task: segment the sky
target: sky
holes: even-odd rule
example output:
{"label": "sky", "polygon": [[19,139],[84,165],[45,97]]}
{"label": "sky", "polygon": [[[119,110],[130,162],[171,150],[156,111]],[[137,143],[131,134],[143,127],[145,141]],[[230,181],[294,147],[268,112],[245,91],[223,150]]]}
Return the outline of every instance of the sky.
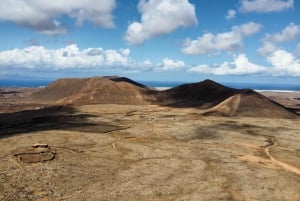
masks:
{"label": "sky", "polygon": [[190,82],[211,79],[223,82],[227,82],[300,84],[300,1],[292,0],[126,0],[60,0],[52,1],[30,0],[2,0],[0,6],[0,79],[40,79],[51,80],[63,77],[85,77],[111,75],[125,76],[136,80],[153,81],[175,81]]}

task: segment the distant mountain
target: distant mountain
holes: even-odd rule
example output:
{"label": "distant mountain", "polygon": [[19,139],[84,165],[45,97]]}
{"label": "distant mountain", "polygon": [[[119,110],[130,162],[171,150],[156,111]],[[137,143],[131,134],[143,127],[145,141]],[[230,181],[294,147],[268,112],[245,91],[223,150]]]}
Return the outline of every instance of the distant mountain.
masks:
{"label": "distant mountain", "polygon": [[150,104],[146,97],[146,93],[149,89],[145,86],[131,80],[127,78],[114,76],[112,77],[104,77],[82,78],[70,78],[60,79],[52,83],[46,87],[34,93],[30,98],[30,100],[35,101],[47,103],[80,105],[95,104]]}
{"label": "distant mountain", "polygon": [[70,105],[107,104],[117,104],[140,105],[154,104],[163,106],[176,107],[194,107],[199,108],[204,115],[229,116],[261,117],[276,118],[295,118],[297,115],[283,106],[250,89],[241,90],[227,87],[215,82],[211,80],[205,80],[201,82],[181,85],[164,91],[158,91],[124,77],[111,76],[106,77],[80,78],[72,78],[60,79],[41,89],[32,94],[29,98],[29,101],[53,104]]}

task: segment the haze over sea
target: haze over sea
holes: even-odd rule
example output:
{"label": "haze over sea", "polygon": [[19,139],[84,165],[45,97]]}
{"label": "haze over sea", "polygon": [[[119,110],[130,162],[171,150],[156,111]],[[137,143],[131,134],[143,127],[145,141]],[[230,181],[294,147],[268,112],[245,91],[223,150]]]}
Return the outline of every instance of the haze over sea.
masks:
{"label": "haze over sea", "polygon": [[[226,86],[239,89],[248,88],[261,91],[279,91],[288,92],[299,91],[300,93],[300,84],[277,84],[271,83],[273,84],[263,83],[236,83],[223,82],[219,83],[222,84]],[[0,87],[44,87],[54,81],[51,80],[0,80]],[[136,81],[150,87],[165,89],[177,86],[189,82],[167,81]]]}

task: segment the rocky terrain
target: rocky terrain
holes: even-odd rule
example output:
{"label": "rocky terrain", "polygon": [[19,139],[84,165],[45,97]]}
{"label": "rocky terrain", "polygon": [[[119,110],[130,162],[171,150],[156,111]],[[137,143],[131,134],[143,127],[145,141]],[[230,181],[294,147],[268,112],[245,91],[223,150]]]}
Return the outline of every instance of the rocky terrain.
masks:
{"label": "rocky terrain", "polygon": [[123,77],[93,77],[95,78],[75,79],[61,79],[54,82],[48,86],[34,92],[28,99],[31,102],[38,103],[68,105],[112,104],[133,105],[156,105],[174,107],[196,107],[200,109],[207,109],[206,114],[212,115],[235,116],[254,116],[278,118],[295,118],[296,116],[292,111],[260,94],[250,89],[246,89],[240,90],[227,87],[210,80],[205,80],[201,82],[181,85],[164,91],[158,91]]}
{"label": "rocky terrain", "polygon": [[[19,107],[4,108],[0,114],[0,200],[41,200],[45,201],[72,200],[186,200],[227,200],[300,201],[300,121],[297,114],[300,94],[294,93],[292,98],[287,99],[279,94],[262,94],[249,90],[238,90],[225,87],[209,80],[192,84],[183,85],[164,91],[157,91],[124,78],[114,77],[92,79],[74,80],[69,83],[66,79],[57,81],[43,89],[33,90],[29,93],[15,93],[15,98],[8,93],[2,93],[1,101],[19,105]],[[82,94],[90,95],[85,99]],[[104,89],[111,89],[109,94]],[[280,100],[280,104],[273,101]]]}

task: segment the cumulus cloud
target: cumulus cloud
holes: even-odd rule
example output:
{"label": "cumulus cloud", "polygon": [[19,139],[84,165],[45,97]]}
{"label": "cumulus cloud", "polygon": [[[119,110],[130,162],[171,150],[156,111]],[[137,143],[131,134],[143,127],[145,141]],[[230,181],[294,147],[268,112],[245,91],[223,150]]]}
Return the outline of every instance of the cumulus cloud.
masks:
{"label": "cumulus cloud", "polygon": [[185,69],[187,66],[182,60],[175,60],[168,58],[164,58],[161,62],[155,63],[152,62],[148,59],[142,62],[133,60],[130,55],[130,49],[119,49],[117,50],[113,49],[93,48],[79,49],[75,43],[62,48],[56,49],[48,49],[42,46],[32,46],[22,49],[15,49],[4,51],[0,51],[0,71],[12,69],[14,72],[17,69],[53,72],[59,70],[67,70],[74,71],[86,69],[109,69],[112,67],[119,70],[139,72],[140,71],[154,71],[158,72],[169,71],[176,71]]}
{"label": "cumulus cloud", "polygon": [[296,76],[300,76],[300,60],[295,58],[292,54],[284,50],[280,49],[274,51],[271,55],[267,57],[268,62],[273,66],[272,70],[274,75],[285,75]]}
{"label": "cumulus cloud", "polygon": [[263,56],[269,55],[270,54],[276,50],[277,50],[277,49],[276,45],[272,42],[268,41],[264,41],[263,44],[263,46],[257,49],[258,54],[262,55]]}
{"label": "cumulus cloud", "polygon": [[265,56],[269,55],[278,49],[276,46],[276,43],[280,43],[290,41],[296,40],[295,39],[300,36],[300,26],[293,23],[291,23],[284,28],[284,29],[277,33],[271,34],[266,34],[262,41],[263,42],[263,46],[257,49],[258,54]]}
{"label": "cumulus cloud", "polygon": [[225,61],[220,64],[210,66],[206,65],[191,66],[183,61],[169,58],[162,59],[161,62],[154,63],[148,59],[141,62],[132,59],[130,55],[130,49],[114,49],[92,48],[81,49],[75,44],[57,49],[48,49],[42,46],[32,46],[22,49],[15,49],[4,51],[0,51],[0,72],[14,72],[30,70],[33,72],[38,72],[42,71],[51,73],[57,71],[79,72],[82,70],[103,70],[116,69],[125,71],[136,72],[146,71],[163,72],[175,71],[219,75],[235,75],[260,74],[278,76],[300,76],[300,61],[291,53],[281,49],[276,49],[265,58],[269,65],[268,67],[257,64],[249,60],[245,54],[240,54],[233,57],[232,61]]}
{"label": "cumulus cloud", "polygon": [[186,0],[163,0],[165,1],[157,0],[140,0],[138,7],[138,9],[141,14],[141,22],[133,22],[129,25],[126,33],[125,38],[127,42],[134,45],[138,45],[142,44],[146,40],[162,35],[170,33],[174,31],[180,27],[186,27],[198,24],[195,11],[195,6]]}
{"label": "cumulus cloud", "polygon": [[240,54],[234,57],[232,62],[223,62],[223,63],[210,66],[205,64],[200,65],[191,67],[188,70],[188,72],[195,73],[207,74],[218,75],[241,75],[258,74],[272,76],[300,76],[300,59],[296,59],[291,53],[281,49],[277,49],[268,56],[267,55],[266,60],[269,65],[265,66],[259,65],[251,62],[245,54]]}
{"label": "cumulus cloud", "polygon": [[118,66],[127,67],[132,65],[132,60],[130,57],[130,50],[128,49],[111,50],[111,49],[106,50],[101,48],[89,48],[80,50],[77,45],[73,44],[59,49],[54,50],[48,49],[42,46],[33,46],[22,49],[16,49],[4,51],[0,52],[0,68],[11,68],[9,67],[17,68],[38,69],[42,68],[50,70],[68,69],[77,68],[92,68],[106,66]]}
{"label": "cumulus cloud", "polygon": [[294,4],[294,0],[242,0],[241,3],[241,5],[239,9],[242,12],[247,12],[245,13],[252,12],[264,13],[273,12],[278,12],[289,9],[293,8]]}
{"label": "cumulus cloud", "polygon": [[250,36],[260,31],[262,27],[262,25],[258,23],[250,22],[249,23],[243,24],[239,26],[235,26],[231,29],[236,32],[240,32],[243,36]]}
{"label": "cumulus cloud", "polygon": [[196,40],[186,39],[182,52],[189,55],[200,55],[210,53],[216,51],[228,51],[230,52],[236,50],[242,46],[242,41],[244,37],[248,37],[260,31],[261,27],[261,24],[250,22],[239,26],[232,27],[231,31],[217,34],[207,33],[197,38]]}
{"label": "cumulus cloud", "polygon": [[0,21],[8,21],[26,27],[33,29],[41,33],[50,35],[61,34],[66,33],[66,28],[62,26],[59,20],[61,16],[68,16],[71,18],[75,19],[77,24],[80,25],[85,21],[89,21],[95,24],[106,28],[110,28],[114,27],[113,17],[112,13],[116,5],[115,0],[88,0],[84,1],[76,0],[52,1],[29,0],[20,0],[16,1],[6,0],[2,0],[0,6]]}
{"label": "cumulus cloud", "polygon": [[[292,53],[287,51],[288,50],[281,49],[276,46],[277,43],[281,43],[296,40],[300,35],[300,26],[292,23],[288,25],[278,33],[270,34],[266,34],[263,40],[263,46],[256,51],[265,58],[267,62],[271,65],[267,73],[276,76],[300,76],[300,60],[295,57]],[[300,45],[296,46],[295,56],[299,52],[300,54]]]}
{"label": "cumulus cloud", "polygon": [[297,38],[300,34],[300,26],[298,25],[293,24],[295,23],[290,23],[289,25],[284,28],[281,32],[273,34],[268,34],[265,36],[265,40],[275,42],[284,42],[293,40]]}
{"label": "cumulus cloud", "polygon": [[201,65],[193,67],[188,70],[189,72],[193,72],[205,74],[222,75],[236,75],[255,74],[262,73],[266,71],[266,68],[262,66],[258,65],[255,64],[249,61],[245,54],[241,54],[233,58],[235,59],[232,61],[234,62],[225,62],[219,65],[212,66],[206,65]]}
{"label": "cumulus cloud", "polygon": [[164,58],[162,61],[162,63],[157,65],[158,66],[154,69],[157,71],[174,71],[182,69],[185,67],[186,67],[186,65],[183,61],[179,60],[173,60],[168,58]]}
{"label": "cumulus cloud", "polygon": [[235,10],[231,9],[230,9],[225,17],[228,21],[229,20],[235,18],[237,12]]}

